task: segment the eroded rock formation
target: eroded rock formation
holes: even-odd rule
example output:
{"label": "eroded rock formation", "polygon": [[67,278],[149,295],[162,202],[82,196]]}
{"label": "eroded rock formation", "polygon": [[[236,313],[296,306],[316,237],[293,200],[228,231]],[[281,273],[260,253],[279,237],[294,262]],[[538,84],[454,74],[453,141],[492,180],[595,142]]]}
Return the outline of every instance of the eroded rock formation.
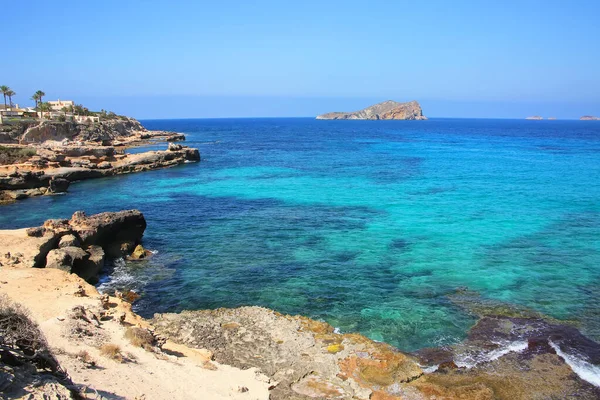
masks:
{"label": "eroded rock formation", "polygon": [[176,166],[188,162],[200,162],[200,155],[199,150],[178,144],[171,144],[167,151],[152,151],[136,154],[126,154],[117,151],[111,146],[72,146],[42,147],[38,149],[36,156],[32,157],[26,165],[14,166],[0,166],[0,203],[13,201],[40,195],[59,193],[67,191],[70,182]]}
{"label": "eroded rock formation", "polygon": [[0,255],[0,266],[7,265],[42,268],[55,268],[74,273],[91,282],[95,282],[104,265],[105,257],[112,258],[124,257],[131,253],[140,242],[146,227],[145,217],[137,210],[101,213],[89,216],[80,211],[76,212],[70,220],[47,220],[42,226],[24,229],[0,231],[0,247],[3,251]]}

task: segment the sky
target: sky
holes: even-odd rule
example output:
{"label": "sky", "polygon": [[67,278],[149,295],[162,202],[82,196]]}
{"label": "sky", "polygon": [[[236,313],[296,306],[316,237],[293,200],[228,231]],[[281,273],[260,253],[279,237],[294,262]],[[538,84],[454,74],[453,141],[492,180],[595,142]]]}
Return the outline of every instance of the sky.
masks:
{"label": "sky", "polygon": [[574,119],[586,114],[600,115],[600,0],[525,1],[459,0],[402,1],[307,0],[301,1],[152,1],[118,0],[62,2],[32,0],[25,4],[12,1],[2,5],[3,17],[0,23],[3,61],[0,65],[0,85],[7,85],[17,92],[14,101],[23,105],[32,104],[31,95],[40,88],[47,94],[46,99],[72,99],[93,109],[102,108],[143,119],[158,118],[312,116],[331,111],[351,111],[388,99],[399,101],[418,100],[429,117],[522,118],[531,115]]}

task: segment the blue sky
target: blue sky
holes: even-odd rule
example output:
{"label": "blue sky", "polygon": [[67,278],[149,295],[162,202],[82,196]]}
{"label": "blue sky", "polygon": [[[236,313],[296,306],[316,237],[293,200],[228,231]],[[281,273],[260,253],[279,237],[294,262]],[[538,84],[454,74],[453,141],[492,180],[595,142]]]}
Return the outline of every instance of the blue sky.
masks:
{"label": "blue sky", "polygon": [[437,117],[522,117],[533,114],[573,119],[585,114],[600,114],[600,1],[400,1],[227,1],[93,1],[60,3],[36,0],[25,3],[5,2],[0,30],[3,40],[0,81],[17,91],[16,102],[27,104],[33,91],[43,89],[48,98],[72,99],[96,109],[104,108],[142,118],[257,116],[310,116],[329,111],[361,108],[375,102],[391,99],[401,101],[420,100],[426,115]]}

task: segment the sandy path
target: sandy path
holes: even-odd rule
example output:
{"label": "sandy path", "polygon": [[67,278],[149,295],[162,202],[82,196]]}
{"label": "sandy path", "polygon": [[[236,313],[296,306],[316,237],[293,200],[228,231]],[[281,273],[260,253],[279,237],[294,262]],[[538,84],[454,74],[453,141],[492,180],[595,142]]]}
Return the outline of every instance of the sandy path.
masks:
{"label": "sandy path", "polygon": [[[126,317],[125,324],[118,323],[116,318],[101,322],[97,336],[83,340],[76,340],[69,336],[70,310],[79,304],[91,309],[99,308],[101,304],[100,296],[95,288],[75,275],[54,269],[30,269],[3,267],[0,271],[0,291],[30,310],[32,318],[39,324],[62,366],[66,369],[75,384],[88,386],[96,390],[104,399],[242,399],[246,400],[269,399],[268,378],[253,369],[244,370],[207,361],[207,353],[182,346],[177,346],[168,342],[163,348],[173,350],[168,354],[157,354],[132,345],[124,336],[127,326],[148,326],[147,322],[131,312],[129,305],[116,298],[110,298],[113,308],[109,311],[116,316],[125,313]],[[121,363],[102,356],[98,348],[103,337],[103,342],[118,345],[129,361]],[[97,366],[91,368],[73,355],[86,350]],[[75,295],[81,285],[87,295],[83,297]],[[90,388],[87,398],[97,398]]]}

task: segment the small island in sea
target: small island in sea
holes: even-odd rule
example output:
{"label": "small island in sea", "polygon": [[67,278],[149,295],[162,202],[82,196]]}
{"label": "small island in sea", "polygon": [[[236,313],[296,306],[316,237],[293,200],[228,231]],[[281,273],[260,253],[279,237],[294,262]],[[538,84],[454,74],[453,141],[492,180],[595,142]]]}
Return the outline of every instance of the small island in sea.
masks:
{"label": "small island in sea", "polygon": [[580,117],[580,120],[588,120],[586,121],[595,120],[593,121],[597,120],[600,120],[600,117],[585,115],[587,116],[584,116]]}
{"label": "small island in sea", "polygon": [[543,120],[543,117],[541,116],[530,116],[525,118],[527,120]]}
{"label": "small island in sea", "polygon": [[317,116],[316,119],[331,120],[427,120],[427,117],[424,116],[420,105],[417,101],[413,101],[402,103],[390,100],[367,107],[367,108],[358,111],[352,112],[331,112]]}

